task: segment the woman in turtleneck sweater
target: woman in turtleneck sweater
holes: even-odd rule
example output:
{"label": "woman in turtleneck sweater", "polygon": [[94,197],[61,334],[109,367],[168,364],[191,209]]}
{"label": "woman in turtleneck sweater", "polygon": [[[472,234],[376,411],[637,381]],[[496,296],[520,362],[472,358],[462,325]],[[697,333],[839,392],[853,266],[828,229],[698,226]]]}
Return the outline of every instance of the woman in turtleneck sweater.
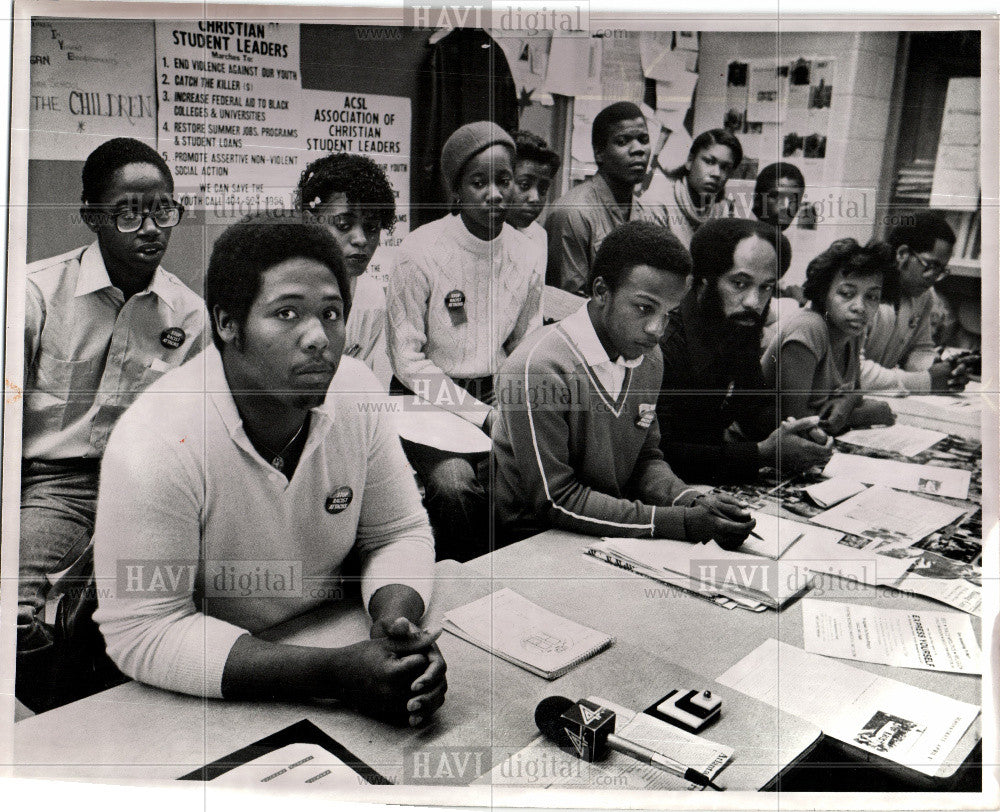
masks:
{"label": "woman in turtleneck sweater", "polygon": [[694,140],[684,165],[666,175],[666,183],[657,185],[656,192],[652,186],[641,196],[640,207],[650,209],[663,208],[651,218],[668,226],[673,233],[688,248],[694,233],[704,222],[729,215],[724,197],[726,181],[743,160],[742,146],[736,137],[725,129],[712,129],[701,134]]}

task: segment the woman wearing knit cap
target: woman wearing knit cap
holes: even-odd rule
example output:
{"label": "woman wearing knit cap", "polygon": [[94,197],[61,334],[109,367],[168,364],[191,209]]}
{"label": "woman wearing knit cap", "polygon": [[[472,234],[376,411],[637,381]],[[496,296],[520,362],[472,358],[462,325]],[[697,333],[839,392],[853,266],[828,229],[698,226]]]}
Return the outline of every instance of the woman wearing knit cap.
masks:
{"label": "woman wearing knit cap", "polygon": [[[452,213],[412,231],[400,244],[387,292],[387,344],[394,375],[392,390],[396,393],[409,391],[468,420],[489,434],[496,416],[492,377],[501,363],[527,333],[541,324],[541,292],[544,280],[545,252],[504,220],[513,182],[514,142],[504,130],[491,122],[479,121],[461,127],[445,142],[440,161],[452,206]],[[488,515],[486,494],[476,474],[477,458],[404,441],[404,447],[425,488],[425,502],[435,533],[438,557],[465,560],[488,551]]]}

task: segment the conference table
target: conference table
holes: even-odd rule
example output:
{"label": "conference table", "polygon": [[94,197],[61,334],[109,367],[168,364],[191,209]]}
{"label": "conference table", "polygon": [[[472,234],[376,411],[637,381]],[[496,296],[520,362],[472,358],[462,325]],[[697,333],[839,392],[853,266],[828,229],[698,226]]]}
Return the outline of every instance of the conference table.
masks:
{"label": "conference table", "polygon": [[[10,762],[13,776],[145,784],[172,781],[306,718],[386,778],[405,787],[359,787],[342,795],[345,800],[400,800],[414,804],[452,797],[471,804],[496,804],[504,797],[500,788],[471,783],[479,775],[461,775],[447,781],[417,781],[411,760],[426,753],[481,753],[487,770],[538,738],[532,712],[540,700],[553,694],[576,698],[594,695],[640,711],[674,688],[710,689],[724,700],[722,717],[702,734],[735,750],[734,758],[717,779],[730,790],[780,789],[783,781],[819,748],[841,766],[863,766],[903,776],[903,786],[918,789],[950,789],[964,762],[974,761],[981,735],[979,719],[968,729],[934,778],[882,763],[828,741],[818,726],[718,684],[715,679],[769,638],[802,647],[802,600],[795,600],[779,611],[728,610],[680,590],[663,589],[649,579],[617,569],[584,554],[589,538],[560,531],[549,531],[463,564],[445,560],[436,565],[434,592],[425,624],[440,625],[444,613],[506,586],[553,612],[615,636],[615,644],[553,681],[547,681],[445,632],[438,643],[448,664],[448,698],[429,725],[420,729],[397,728],[332,703],[238,702],[193,698],[130,682],[13,725]],[[269,631],[268,639],[307,645],[342,645],[367,638],[368,627],[356,590],[348,586],[344,598]],[[851,666],[977,705],[981,705],[981,677],[852,662]],[[881,587],[858,591],[857,584],[830,577],[813,598],[871,604],[887,592]],[[517,796],[521,805],[550,803],[553,797],[585,800],[579,789],[531,789]],[[921,597],[892,593],[892,608],[933,610],[947,608]],[[978,636],[982,623],[972,618]]]}

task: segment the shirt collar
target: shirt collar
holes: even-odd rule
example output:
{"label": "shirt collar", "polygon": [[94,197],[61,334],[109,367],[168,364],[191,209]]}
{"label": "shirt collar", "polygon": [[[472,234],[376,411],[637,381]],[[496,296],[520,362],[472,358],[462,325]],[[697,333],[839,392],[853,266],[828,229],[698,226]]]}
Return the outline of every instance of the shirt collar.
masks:
{"label": "shirt collar", "polygon": [[601,173],[597,172],[592,177],[593,191],[596,198],[604,205],[609,208],[617,209],[618,203],[607,182]]}
{"label": "shirt collar", "polygon": [[621,357],[612,362],[597,335],[590,317],[587,305],[585,303],[580,309],[561,320],[559,323],[572,340],[588,365],[594,367],[604,364],[613,363],[626,369],[634,369],[641,365],[644,359],[643,354],[632,360],[627,360]]}
{"label": "shirt collar", "polygon": [[[96,241],[85,249],[81,257],[75,297],[81,297],[108,288],[114,288],[107,271],[98,243]],[[184,304],[178,301],[179,293],[178,286],[161,266],[157,268],[145,292],[153,292],[174,311],[180,309]]]}
{"label": "shirt collar", "polygon": [[[206,391],[210,394],[231,438],[239,443],[246,435],[241,417],[232,395],[225,373],[220,351],[212,342],[202,354],[204,361]],[[312,414],[312,424],[310,428],[310,437],[320,437],[326,434],[332,426],[335,412],[334,399],[331,395],[340,372],[339,367],[324,402],[311,410]]]}

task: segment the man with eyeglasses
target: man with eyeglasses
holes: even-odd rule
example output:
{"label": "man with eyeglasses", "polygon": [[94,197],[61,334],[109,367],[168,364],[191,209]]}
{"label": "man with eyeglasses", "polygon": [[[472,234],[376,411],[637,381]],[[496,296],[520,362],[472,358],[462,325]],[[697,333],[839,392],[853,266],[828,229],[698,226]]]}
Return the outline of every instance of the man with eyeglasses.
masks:
{"label": "man with eyeglasses", "polygon": [[887,240],[894,250],[901,283],[898,302],[883,302],[868,329],[861,372],[861,388],[870,391],[894,391],[910,393],[961,391],[969,379],[967,370],[960,361],[942,360],[936,351],[932,334],[935,299],[933,285],[947,277],[956,236],[941,213],[934,211],[921,211],[901,216],[902,223],[891,231]]}
{"label": "man with eyeglasses", "polygon": [[[91,547],[100,463],[109,434],[120,415],[148,385],[201,350],[206,313],[203,300],[159,264],[184,208],[173,199],[173,180],[168,166],[156,151],[136,139],[116,138],[102,144],[88,156],[83,169],[82,220],[98,237],[93,244],[28,266],[26,274],[24,395],[17,634],[16,696],[28,707],[38,712],[99,690],[115,676],[112,668],[102,672],[103,642],[89,619],[94,603]],[[54,623],[46,623],[46,601],[59,595]]]}

